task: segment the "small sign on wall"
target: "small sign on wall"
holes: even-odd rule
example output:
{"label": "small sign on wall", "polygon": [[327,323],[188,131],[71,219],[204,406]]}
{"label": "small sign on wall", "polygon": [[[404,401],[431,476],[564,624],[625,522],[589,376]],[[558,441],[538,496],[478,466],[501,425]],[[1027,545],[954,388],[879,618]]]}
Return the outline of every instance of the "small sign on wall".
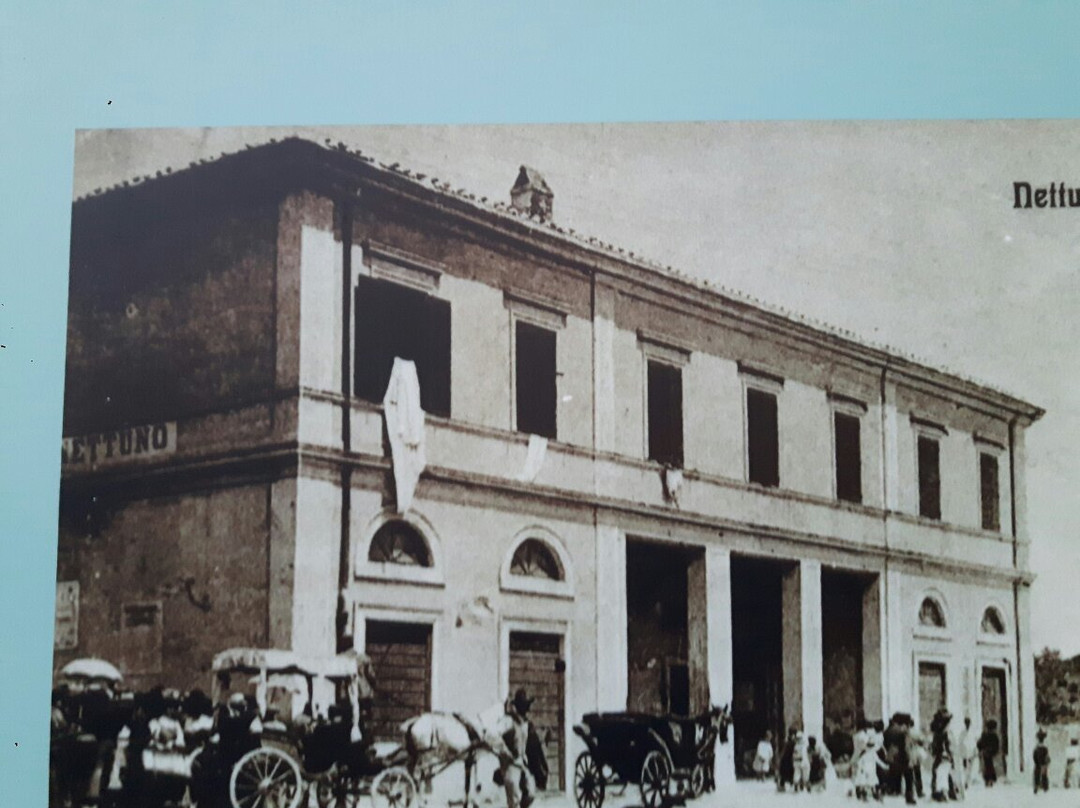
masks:
{"label": "small sign on wall", "polygon": [[61,463],[64,469],[109,467],[142,461],[176,452],[176,421],[171,421],[120,428],[110,431],[63,438]]}
{"label": "small sign on wall", "polygon": [[54,646],[56,650],[70,650],[76,648],[78,643],[79,593],[79,581],[66,581],[57,583],[55,619]]}

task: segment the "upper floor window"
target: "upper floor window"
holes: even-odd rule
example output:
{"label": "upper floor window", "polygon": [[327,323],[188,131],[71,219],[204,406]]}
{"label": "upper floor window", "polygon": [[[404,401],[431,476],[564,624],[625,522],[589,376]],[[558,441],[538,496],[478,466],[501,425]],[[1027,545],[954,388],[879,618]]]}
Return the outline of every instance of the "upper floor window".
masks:
{"label": "upper floor window", "polygon": [[748,481],[771,487],[779,486],[778,400],[776,393],[755,387],[747,386],[746,391],[747,469]]}
{"label": "upper floor window", "polygon": [[423,536],[412,526],[402,520],[390,520],[380,527],[373,537],[369,547],[368,560],[372,562],[424,567],[432,567],[432,558]]}
{"label": "upper floor window", "polygon": [[518,431],[555,439],[557,419],[556,332],[518,319],[515,324],[516,424]]}
{"label": "upper floor window", "polygon": [[943,629],[946,627],[946,622],[943,608],[937,600],[931,597],[925,597],[921,604],[919,612],[919,624],[925,627]]}
{"label": "upper floor window", "polygon": [[834,456],[836,495],[839,500],[857,503],[862,503],[861,422],[861,410],[853,404],[841,406],[838,402],[833,412]]}
{"label": "upper floor window", "polygon": [[979,451],[979,460],[980,494],[981,506],[981,527],[985,530],[1000,531],[1000,523],[999,462],[996,454],[984,451]]}
{"label": "upper floor window", "polygon": [[648,448],[648,458],[671,466],[682,467],[684,460],[683,433],[683,404],[681,368],[662,362],[649,359],[647,363]]}
{"label": "upper floor window", "polygon": [[1003,635],[1006,633],[1005,622],[1001,614],[996,608],[991,606],[986,608],[983,615],[981,623],[981,630],[984,634]]}
{"label": "upper floor window", "polygon": [[420,388],[421,406],[427,413],[449,416],[451,400],[451,311],[449,303],[424,292],[389,281],[361,276],[358,280],[355,292],[355,395],[370,401],[381,402],[386,392],[395,356],[413,361],[416,365]]}
{"label": "upper floor window", "polygon": [[917,434],[917,452],[919,499],[919,516],[940,521],[941,517],[940,454],[940,446],[938,438],[925,434]]}

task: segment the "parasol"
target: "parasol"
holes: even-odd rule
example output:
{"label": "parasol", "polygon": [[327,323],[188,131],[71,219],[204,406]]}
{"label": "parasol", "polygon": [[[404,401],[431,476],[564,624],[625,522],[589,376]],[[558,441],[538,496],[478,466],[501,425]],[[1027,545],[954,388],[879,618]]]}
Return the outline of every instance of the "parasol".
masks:
{"label": "parasol", "polygon": [[119,670],[113,665],[105,660],[94,658],[82,658],[70,662],[61,669],[60,676],[67,679],[104,680],[116,683],[122,681],[123,677]]}

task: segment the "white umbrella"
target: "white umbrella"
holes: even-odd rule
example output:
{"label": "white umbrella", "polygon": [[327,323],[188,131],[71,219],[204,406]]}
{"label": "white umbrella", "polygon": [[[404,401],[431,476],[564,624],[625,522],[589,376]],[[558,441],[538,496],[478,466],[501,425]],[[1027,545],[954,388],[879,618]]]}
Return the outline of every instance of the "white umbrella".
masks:
{"label": "white umbrella", "polygon": [[94,658],[82,658],[70,662],[61,669],[60,676],[67,679],[104,680],[116,683],[122,681],[123,677],[119,670],[113,665],[105,660]]}

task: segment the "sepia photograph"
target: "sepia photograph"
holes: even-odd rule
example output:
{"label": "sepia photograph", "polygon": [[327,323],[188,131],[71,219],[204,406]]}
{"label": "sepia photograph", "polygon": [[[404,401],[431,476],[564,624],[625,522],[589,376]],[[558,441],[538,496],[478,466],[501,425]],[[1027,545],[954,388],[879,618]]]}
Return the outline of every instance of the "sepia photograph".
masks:
{"label": "sepia photograph", "polygon": [[836,121],[111,129],[75,133],[58,527],[49,782],[50,806],[249,808],[625,807],[970,803],[974,806],[1073,805],[1080,775],[1080,608],[1075,436],[1080,435],[1077,124],[1067,120]]}

